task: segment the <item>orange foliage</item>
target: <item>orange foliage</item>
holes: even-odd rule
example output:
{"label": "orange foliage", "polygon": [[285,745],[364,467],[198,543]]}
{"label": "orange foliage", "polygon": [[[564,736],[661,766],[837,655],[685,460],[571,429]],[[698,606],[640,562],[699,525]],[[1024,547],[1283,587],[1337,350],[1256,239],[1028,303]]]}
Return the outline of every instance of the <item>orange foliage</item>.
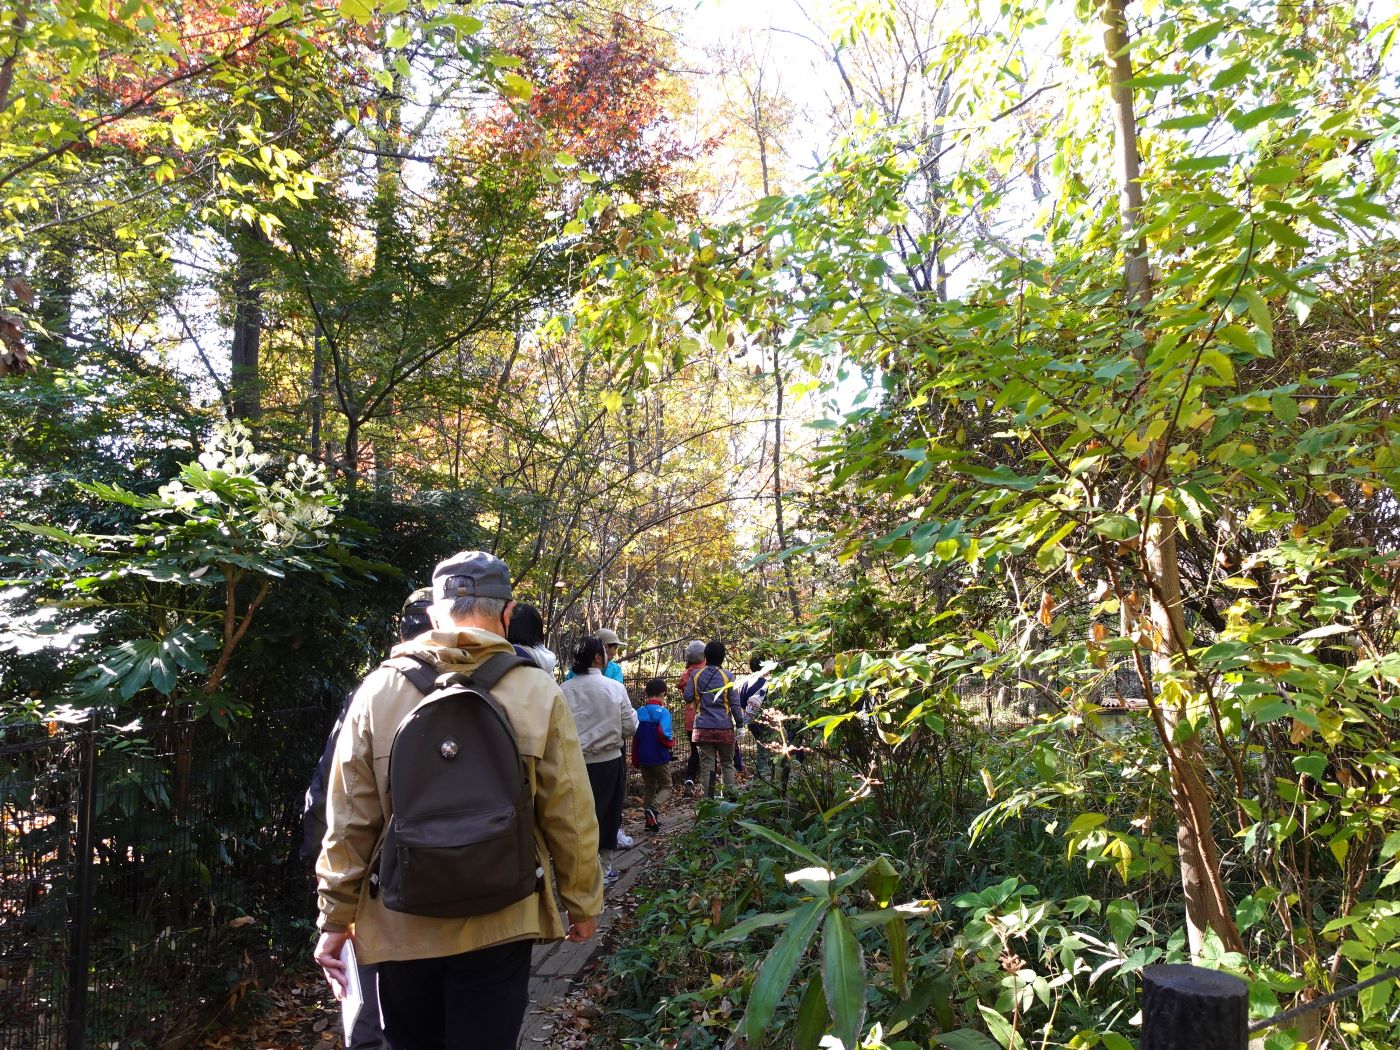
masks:
{"label": "orange foliage", "polygon": [[566,46],[545,57],[530,48],[515,49],[536,89],[517,112],[503,107],[474,130],[490,148],[527,159],[546,146],[572,154],[583,168],[605,178],[629,180],[638,196],[653,196],[675,186],[680,167],[705,149],[684,144],[675,134],[671,122],[675,101],[658,48],[658,35],[619,13],[603,29],[582,28]]}

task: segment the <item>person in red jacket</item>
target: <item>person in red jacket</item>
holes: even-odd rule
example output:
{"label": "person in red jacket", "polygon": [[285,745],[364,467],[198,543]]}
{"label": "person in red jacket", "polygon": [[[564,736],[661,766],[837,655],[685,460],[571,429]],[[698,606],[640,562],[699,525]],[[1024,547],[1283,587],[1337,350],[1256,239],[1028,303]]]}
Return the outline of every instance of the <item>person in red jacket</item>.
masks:
{"label": "person in red jacket", "polygon": [[[685,773],[685,798],[693,797],[695,781],[699,774],[699,750],[693,738],[694,726],[697,710],[695,703],[687,699],[683,709],[684,728],[689,747],[689,751]],[[704,655],[705,643],[700,640],[693,640],[687,645],[684,655],[686,667],[678,682],[678,688],[683,697],[692,676],[706,665]]]}

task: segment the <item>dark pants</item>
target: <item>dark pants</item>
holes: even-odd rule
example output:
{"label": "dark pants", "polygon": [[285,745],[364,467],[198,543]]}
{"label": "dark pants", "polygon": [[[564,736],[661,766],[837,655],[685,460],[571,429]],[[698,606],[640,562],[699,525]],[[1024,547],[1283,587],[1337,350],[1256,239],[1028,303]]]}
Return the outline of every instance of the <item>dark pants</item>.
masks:
{"label": "dark pants", "polygon": [[686,781],[694,782],[699,778],[700,768],[700,759],[699,746],[692,741],[690,747],[685,774]]}
{"label": "dark pants", "polygon": [[384,1034],[380,1027],[378,988],[378,964],[357,962],[357,969],[363,997],[363,1004],[351,1032],[346,1034],[345,1043],[348,1050],[382,1050],[385,1045]]}
{"label": "dark pants", "polygon": [[524,940],[445,957],[406,961],[387,961],[379,964],[379,993],[387,1040],[392,1050],[515,1050],[527,1005],[533,941]]}
{"label": "dark pants", "polygon": [[623,758],[619,757],[608,761],[587,763],[586,767],[595,802],[595,810],[599,831],[599,850],[617,850],[617,833],[620,827],[626,784],[626,769]]}

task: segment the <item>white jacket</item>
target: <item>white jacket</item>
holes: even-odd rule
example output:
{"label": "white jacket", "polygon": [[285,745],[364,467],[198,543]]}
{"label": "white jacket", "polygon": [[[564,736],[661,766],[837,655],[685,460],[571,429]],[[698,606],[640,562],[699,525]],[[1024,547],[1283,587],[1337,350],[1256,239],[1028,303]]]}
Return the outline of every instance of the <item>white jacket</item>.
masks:
{"label": "white jacket", "polygon": [[539,667],[554,676],[557,664],[557,657],[552,651],[543,645],[537,646],[521,646],[525,650]]}
{"label": "white jacket", "polygon": [[586,763],[596,763],[621,758],[625,741],[632,739],[638,726],[636,713],[622,684],[604,676],[599,669],[591,668],[585,673],[563,682],[562,689],[577,728],[581,749]]}

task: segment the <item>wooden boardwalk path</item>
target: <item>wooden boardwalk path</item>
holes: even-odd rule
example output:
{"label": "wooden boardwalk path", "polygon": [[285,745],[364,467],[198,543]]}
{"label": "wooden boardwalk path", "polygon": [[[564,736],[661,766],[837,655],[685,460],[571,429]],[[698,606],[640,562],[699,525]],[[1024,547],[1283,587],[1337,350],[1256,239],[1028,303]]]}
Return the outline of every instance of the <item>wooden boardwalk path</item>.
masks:
{"label": "wooden boardwalk path", "polygon": [[626,895],[654,859],[663,855],[671,834],[690,825],[693,819],[691,805],[674,803],[663,817],[661,832],[649,836],[639,828],[626,829],[638,840],[634,848],[615,854],[613,865],[622,875],[606,892],[605,912],[600,919],[598,933],[589,942],[577,943],[561,941],[535,946],[529,996],[530,1004],[521,1032],[519,1050],[534,1050],[539,1047],[557,1045],[559,1036],[557,1008],[568,994],[574,982],[596,955],[608,948],[611,930],[624,907],[630,907]]}

